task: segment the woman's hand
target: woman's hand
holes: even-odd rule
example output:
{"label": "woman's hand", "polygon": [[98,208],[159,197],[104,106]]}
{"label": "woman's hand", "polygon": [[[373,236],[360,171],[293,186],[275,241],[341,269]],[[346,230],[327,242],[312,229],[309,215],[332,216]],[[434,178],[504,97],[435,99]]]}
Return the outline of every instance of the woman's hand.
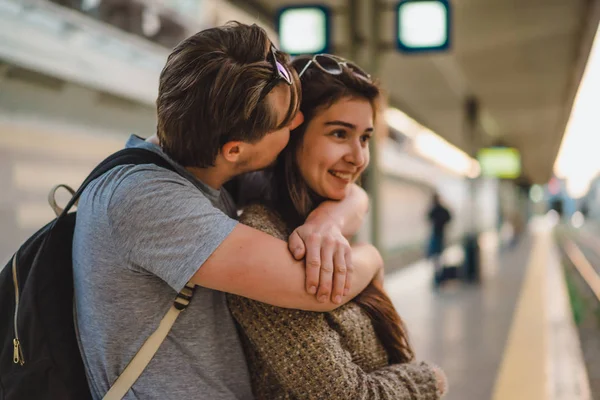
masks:
{"label": "woman's hand", "polygon": [[438,367],[436,366],[432,366],[433,370],[435,374],[437,384],[437,388],[438,392],[442,398],[447,392],[448,388],[447,378],[444,372]]}

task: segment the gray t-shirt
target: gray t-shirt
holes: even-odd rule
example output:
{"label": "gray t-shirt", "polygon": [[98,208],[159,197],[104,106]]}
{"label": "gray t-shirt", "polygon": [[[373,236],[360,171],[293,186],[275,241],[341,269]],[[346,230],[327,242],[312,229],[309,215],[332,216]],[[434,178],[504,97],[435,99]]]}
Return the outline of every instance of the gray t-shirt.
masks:
{"label": "gray t-shirt", "polygon": [[[84,191],[79,202],[73,246],[76,322],[79,342],[90,385],[95,399],[102,398],[169,309],[177,293],[236,226],[234,203],[225,190],[214,190],[187,174],[190,181],[174,172],[151,165],[129,165],[115,168],[96,180]],[[187,309],[181,314],[155,356],[125,398],[130,399],[248,399],[252,398],[249,376],[242,348],[223,293],[197,286],[194,297]],[[159,148],[132,136],[127,147],[144,147],[164,155]],[[188,172],[176,165],[183,174]]]}

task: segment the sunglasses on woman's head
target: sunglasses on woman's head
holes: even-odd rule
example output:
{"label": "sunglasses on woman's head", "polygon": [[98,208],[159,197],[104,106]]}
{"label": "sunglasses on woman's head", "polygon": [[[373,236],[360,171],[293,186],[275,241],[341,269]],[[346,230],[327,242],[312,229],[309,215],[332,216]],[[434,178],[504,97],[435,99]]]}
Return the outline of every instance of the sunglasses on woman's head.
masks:
{"label": "sunglasses on woman's head", "polygon": [[347,68],[360,78],[364,79],[371,82],[371,76],[365,71],[357,65],[352,62],[331,54],[316,54],[307,63],[298,75],[300,79],[306,71],[312,66],[314,65],[322,71],[332,75],[340,75],[343,71],[343,67]]}

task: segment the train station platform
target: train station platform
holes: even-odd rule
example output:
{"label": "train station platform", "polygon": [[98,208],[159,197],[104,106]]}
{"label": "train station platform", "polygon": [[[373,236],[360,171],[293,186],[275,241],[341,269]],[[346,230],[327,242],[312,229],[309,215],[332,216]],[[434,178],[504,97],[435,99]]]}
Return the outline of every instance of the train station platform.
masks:
{"label": "train station platform", "polygon": [[[432,266],[425,260],[401,267],[399,261],[407,261],[407,252],[402,253],[402,260],[391,259],[385,286],[407,326],[418,358],[437,363],[447,372],[450,385],[449,400],[581,400],[592,400],[578,338],[570,311],[558,250],[552,236],[552,226],[547,218],[538,218],[531,223],[529,231],[515,246],[509,247],[494,233],[484,233],[480,239],[482,261],[481,284],[448,283],[435,291],[432,286]],[[53,216],[46,199],[49,188],[58,183],[66,183],[76,188],[94,165],[107,155],[121,147],[127,136],[92,133],[33,123],[2,122],[0,117],[0,180],[4,189],[0,202],[0,259],[6,259],[18,245]],[[388,247],[421,244],[429,231],[423,217],[429,192],[425,184],[390,178],[383,186],[384,209],[381,234],[390,242]],[[450,265],[460,261],[461,251],[460,247],[450,247],[444,255]],[[597,249],[589,255],[595,265],[600,265],[600,244],[596,244]],[[456,213],[456,233],[461,233],[464,214]],[[497,206],[489,200],[496,194],[492,191],[481,204]],[[599,227],[587,232],[588,236],[600,237]],[[412,230],[399,232],[398,226],[410,226]]]}
{"label": "train station platform", "polygon": [[[427,261],[421,261],[389,274],[386,278],[386,287],[398,311],[405,322],[418,359],[434,362],[444,369],[449,379],[448,400],[567,400],[592,399],[582,353],[571,310],[558,250],[552,234],[552,225],[547,218],[539,217],[530,224],[529,232],[514,246],[508,247],[500,244],[496,234],[483,234],[480,240],[482,259],[482,278],[479,284],[449,282],[436,291],[432,284],[432,265]],[[460,252],[460,248],[448,248],[443,256],[451,257]]]}

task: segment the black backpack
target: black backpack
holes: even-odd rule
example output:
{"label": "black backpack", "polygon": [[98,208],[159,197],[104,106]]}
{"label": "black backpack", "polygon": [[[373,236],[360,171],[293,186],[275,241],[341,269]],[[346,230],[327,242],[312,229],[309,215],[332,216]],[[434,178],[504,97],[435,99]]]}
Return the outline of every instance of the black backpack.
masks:
{"label": "black backpack", "polygon": [[68,213],[87,185],[92,181],[116,166],[130,164],[153,164],[174,171],[173,167],[159,155],[148,150],[134,148],[122,150],[112,155],[99,164],[86,179],[60,215],[33,235],[20,247],[0,273],[0,377],[0,400],[54,399],[67,400],[83,400],[91,398],[83,363],[77,343],[73,314],[72,240],[75,226],[76,212]]}

